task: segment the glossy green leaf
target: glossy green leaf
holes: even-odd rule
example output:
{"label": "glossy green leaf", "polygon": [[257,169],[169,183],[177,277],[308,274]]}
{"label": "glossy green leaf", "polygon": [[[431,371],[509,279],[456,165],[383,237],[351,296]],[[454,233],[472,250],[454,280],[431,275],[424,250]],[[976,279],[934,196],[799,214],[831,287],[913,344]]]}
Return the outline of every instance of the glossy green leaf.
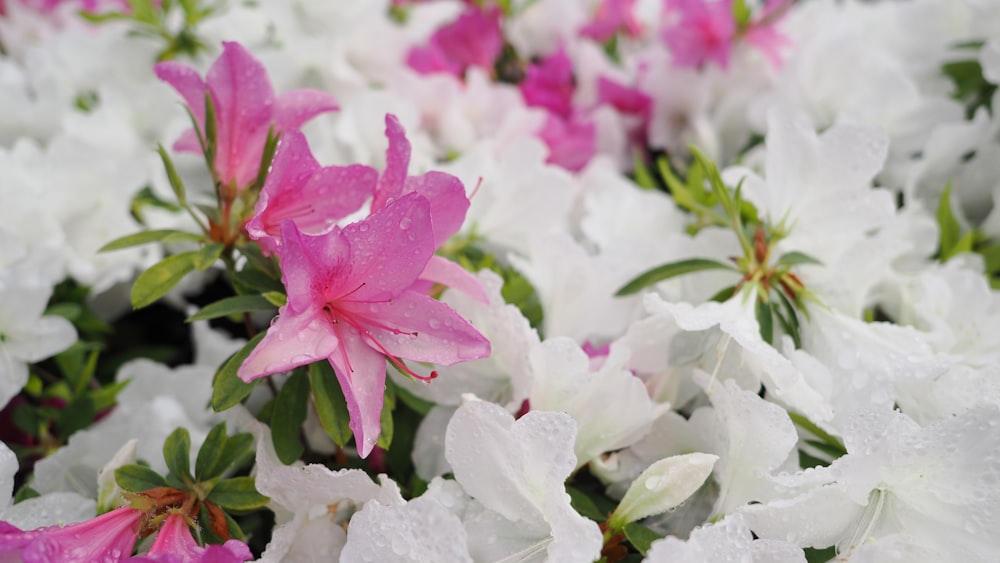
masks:
{"label": "glossy green leaf", "polygon": [[187,206],[186,189],[173,163],[168,154],[162,145],[158,145],[157,150],[163,164],[170,184],[178,203],[182,206]]}
{"label": "glossy green leaf", "polygon": [[731,266],[724,263],[708,259],[694,258],[662,265],[647,271],[639,275],[617,291],[615,296],[622,296],[632,294],[661,281],[685,274],[714,269],[737,270]]}
{"label": "glossy green leaf", "polygon": [[253,477],[237,477],[221,481],[213,488],[206,499],[229,511],[246,512],[264,507],[269,501],[268,497],[259,493],[255,487],[255,483]]}
{"label": "glossy green leaf", "polygon": [[347,408],[346,401],[333,369],[328,362],[323,361],[311,364],[308,371],[314,404],[321,424],[328,435],[338,446],[343,447],[349,442],[353,435],[349,427],[349,412]]}
{"label": "glossy green leaf", "polygon": [[951,205],[951,199],[952,187],[949,182],[942,194],[939,203],[936,214],[937,221],[939,229],[939,256],[942,262],[955,255],[954,250],[962,236],[960,224],[954,215]]}
{"label": "glossy green leaf", "polygon": [[174,287],[189,273],[195,268],[195,260],[198,252],[192,251],[170,256],[149,268],[139,276],[133,286],[131,293],[131,300],[133,307],[137,309],[145,307],[153,303],[162,297]]}
{"label": "glossy green leaf", "polygon": [[154,488],[167,486],[166,480],[160,475],[148,467],[136,464],[129,464],[115,469],[115,480],[121,489],[132,492],[141,492]]}
{"label": "glossy green leaf", "polygon": [[213,427],[206,437],[197,455],[195,466],[195,479],[199,482],[207,481],[218,476],[215,469],[220,465],[219,460],[222,455],[223,449],[227,440],[226,423],[222,422]]}
{"label": "glossy green leaf", "polygon": [[822,265],[822,262],[804,253],[796,251],[792,251],[784,254],[777,260],[777,264],[789,266],[793,266],[801,264],[809,264]]}
{"label": "glossy green leaf", "polygon": [[278,457],[285,465],[290,464],[300,458],[304,451],[304,446],[301,439],[301,428],[306,418],[308,410],[309,386],[309,379],[302,370],[296,370],[286,381],[276,397],[270,421],[273,444]]}
{"label": "glossy green leaf", "polygon": [[636,522],[632,522],[625,526],[623,531],[627,539],[638,551],[644,555],[648,552],[653,542],[657,541],[663,537],[652,530]]}
{"label": "glossy green leaf", "polygon": [[249,395],[259,380],[248,383],[242,381],[237,374],[239,368],[266,333],[260,333],[253,338],[240,350],[234,354],[219,368],[213,379],[213,392],[211,402],[212,408],[217,412],[221,412],[238,404]]}
{"label": "glossy green leaf", "polygon": [[770,302],[761,301],[759,298],[756,302],[755,314],[759,327],[759,332],[763,340],[769,344],[773,344],[773,316],[772,306]]}
{"label": "glossy green leaf", "polygon": [[261,295],[244,295],[225,298],[205,306],[196,313],[187,319],[187,322],[192,322],[217,318],[253,311],[266,310],[273,310],[274,306],[268,299]]}
{"label": "glossy green leaf", "polygon": [[184,482],[192,481],[192,476],[190,470],[190,463],[191,441],[189,432],[184,427],[179,427],[171,433],[165,441],[163,447],[163,455],[168,469],[173,475]]}
{"label": "glossy green leaf", "polygon": [[200,271],[206,270],[216,263],[220,258],[225,248],[224,244],[216,243],[212,243],[204,246],[197,253],[194,259],[194,267]]}
{"label": "glossy green leaf", "polygon": [[124,236],[114,240],[104,245],[98,252],[103,252],[122,249],[156,242],[167,243],[187,241],[191,241],[196,242],[204,240],[204,236],[188,232],[169,229],[163,229],[161,230],[148,230]]}

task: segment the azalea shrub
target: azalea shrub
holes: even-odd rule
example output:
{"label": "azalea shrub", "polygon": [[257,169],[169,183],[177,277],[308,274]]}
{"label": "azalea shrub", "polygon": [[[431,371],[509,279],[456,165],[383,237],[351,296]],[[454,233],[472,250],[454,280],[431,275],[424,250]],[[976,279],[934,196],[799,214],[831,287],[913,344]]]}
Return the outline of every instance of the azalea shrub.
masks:
{"label": "azalea shrub", "polygon": [[775,0],[272,0],[257,2],[198,0],[0,0],[0,519],[0,559],[25,562],[452,561],[659,562],[994,561],[1000,551],[1000,356],[999,135],[993,108],[1000,79],[1000,4],[969,1],[853,2]]}

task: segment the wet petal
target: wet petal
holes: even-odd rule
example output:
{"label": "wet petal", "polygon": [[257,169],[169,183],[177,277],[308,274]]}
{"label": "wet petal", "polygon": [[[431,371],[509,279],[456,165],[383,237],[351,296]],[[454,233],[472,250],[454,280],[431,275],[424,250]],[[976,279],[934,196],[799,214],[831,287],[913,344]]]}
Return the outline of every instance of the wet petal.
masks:
{"label": "wet petal", "polygon": [[327,358],[338,349],[338,339],[330,322],[319,309],[311,309],[302,314],[286,314],[287,306],[279,311],[279,315],[268,330],[267,334],[247,358],[238,371],[239,378],[247,382],[272,374],[283,372]]}
{"label": "wet petal", "polygon": [[346,400],[350,417],[350,427],[354,434],[360,457],[367,457],[375,445],[381,430],[380,419],[385,389],[386,361],[384,356],[370,347],[362,338],[361,334],[350,328],[342,328],[337,331],[340,341],[340,348],[328,358],[333,366]]}
{"label": "wet petal", "polygon": [[311,89],[300,89],[280,94],[275,101],[274,119],[277,130],[283,132],[300,128],[304,124],[313,117],[321,113],[338,110],[339,107],[335,99],[328,93]]}
{"label": "wet petal", "polygon": [[424,270],[420,275],[420,279],[441,284],[461,292],[484,305],[490,305],[489,298],[479,279],[474,275],[456,263],[442,257],[434,255],[428,262]]}
{"label": "wet petal", "polygon": [[435,241],[435,247],[440,247],[454,234],[462,227],[470,204],[462,182],[456,177],[446,173],[435,171],[431,171],[423,175],[407,178],[405,184],[405,192],[415,192],[426,197],[430,204],[430,211]]}
{"label": "wet petal", "polygon": [[389,144],[386,154],[386,167],[380,179],[372,207],[373,211],[383,208],[392,200],[401,196],[406,179],[411,153],[411,146],[405,135],[405,131],[397,117],[391,113],[385,116],[386,134]]}

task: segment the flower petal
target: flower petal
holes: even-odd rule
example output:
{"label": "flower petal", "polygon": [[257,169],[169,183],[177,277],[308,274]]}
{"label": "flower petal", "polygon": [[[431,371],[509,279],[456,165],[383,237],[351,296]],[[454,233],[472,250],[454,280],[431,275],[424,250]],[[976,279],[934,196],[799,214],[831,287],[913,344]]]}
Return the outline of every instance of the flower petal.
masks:
{"label": "flower petal", "polygon": [[285,132],[299,128],[313,117],[321,113],[338,110],[339,106],[334,98],[328,93],[312,89],[298,89],[280,95],[275,99],[274,118],[277,131]]}
{"label": "flower petal", "polygon": [[361,334],[350,327],[337,329],[340,345],[339,349],[329,356],[329,360],[334,369],[344,394],[350,416],[350,427],[354,434],[358,450],[362,458],[367,457],[374,447],[381,432],[380,419],[384,396],[386,369],[386,360],[382,354],[372,349],[362,338]]}
{"label": "flower petal", "polygon": [[462,182],[456,177],[446,173],[437,171],[431,171],[423,175],[407,178],[405,182],[405,192],[415,192],[426,197],[430,204],[430,211],[435,241],[435,247],[440,247],[455,233],[462,227],[470,204]]}
{"label": "flower petal", "polygon": [[386,133],[389,143],[386,153],[386,167],[380,179],[372,206],[373,211],[383,208],[392,200],[401,196],[406,179],[411,153],[411,146],[405,135],[405,131],[397,117],[391,113],[385,116]]}
{"label": "flower petal", "polygon": [[413,283],[424,269],[435,250],[428,201],[418,194],[408,194],[359,222],[345,227],[343,233],[350,245],[352,265],[350,279],[354,286],[341,288],[351,292],[349,301],[383,301],[394,297]]}
{"label": "flower petal", "polygon": [[349,166],[332,166],[324,167],[315,172],[302,189],[301,198],[309,202],[312,210],[310,215],[299,217],[296,221],[302,229],[306,230],[310,227],[323,227],[323,223],[343,218],[357,211],[374,192],[377,179],[377,171],[370,167],[362,165],[351,165]]}
{"label": "flower petal", "polygon": [[427,296],[409,290],[386,302],[376,303],[351,304],[349,309],[364,321],[371,320],[363,326],[391,355],[406,359],[445,365],[487,357],[490,353],[490,343],[472,325],[447,305]]}
{"label": "flower petal", "polygon": [[338,348],[338,338],[329,320],[317,309],[308,310],[302,314],[286,314],[288,307],[283,307],[263,339],[250,354],[238,370],[239,377],[244,381],[248,382],[261,377],[282,372],[327,358]]}
{"label": "flower petal", "polygon": [[272,119],[274,108],[274,93],[264,66],[237,42],[223,42],[224,51],[211,67],[206,76],[208,85],[213,97],[217,122],[217,145],[215,163],[216,172],[223,182],[235,181],[238,187],[243,187],[253,180],[258,171],[264,143]]}
{"label": "flower petal", "polygon": [[190,110],[198,122],[199,127],[204,128],[206,84],[195,69],[187,65],[172,61],[166,61],[154,64],[154,72],[159,79],[171,85],[184,99]]}
{"label": "flower petal", "polygon": [[281,221],[295,218],[295,209],[302,206],[300,195],[303,187],[312,175],[320,166],[311,153],[304,135],[298,131],[289,131],[283,135],[275,153],[271,168],[263,187],[251,219],[246,226],[247,232],[252,239],[260,241],[266,251],[274,251],[278,246],[269,239],[279,237]]}
{"label": "flower petal", "polygon": [[288,297],[287,310],[292,313],[298,313],[315,306],[321,306],[327,302],[328,292],[349,291],[342,288],[349,283],[351,252],[347,239],[337,227],[321,235],[314,236],[302,233],[293,221],[287,220],[281,224],[282,246],[280,252],[282,278]]}
{"label": "flower petal", "polygon": [[486,306],[490,304],[489,298],[479,279],[474,275],[456,263],[435,254],[428,262],[423,272],[419,276],[420,280],[425,280],[441,284],[466,294],[477,302]]}

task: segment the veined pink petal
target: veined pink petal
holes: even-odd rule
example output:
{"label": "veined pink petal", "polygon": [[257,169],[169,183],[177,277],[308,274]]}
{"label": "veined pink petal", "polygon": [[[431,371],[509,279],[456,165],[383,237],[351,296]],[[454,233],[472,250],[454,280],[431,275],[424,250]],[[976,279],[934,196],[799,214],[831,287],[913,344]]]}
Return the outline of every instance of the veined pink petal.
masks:
{"label": "veined pink petal", "polygon": [[[343,233],[350,245],[351,259],[350,285],[357,286],[339,288],[350,291],[349,301],[381,301],[393,298],[417,279],[434,252],[434,242],[428,200],[418,194],[408,194],[396,200],[367,218],[344,228]],[[330,300],[340,298],[342,294],[328,294]]]}
{"label": "veined pink petal", "polygon": [[177,512],[172,512],[161,527],[147,553],[127,559],[132,563],[241,563],[252,559],[253,555],[246,544],[237,540],[229,540],[223,545],[210,545],[203,548],[196,543],[185,518]]}
{"label": "veined pink petal", "polygon": [[298,314],[287,312],[287,306],[279,309],[279,314],[272,323],[265,336],[240,367],[237,374],[245,383],[264,376],[283,372],[327,358],[338,348],[338,338],[328,317],[321,308],[315,307]]}
{"label": "veined pink petal", "polygon": [[254,214],[246,226],[246,231],[251,238],[259,241],[266,252],[273,252],[278,247],[271,239],[280,237],[280,225],[283,220],[293,218],[296,214],[294,208],[309,205],[298,198],[301,189],[312,175],[320,166],[313,156],[303,134],[295,129],[283,135],[276,150],[271,168],[256,204]]}
{"label": "veined pink petal", "polygon": [[292,221],[285,221],[282,225],[281,234],[283,242],[280,254],[282,277],[288,297],[287,307],[290,312],[298,314],[312,307],[320,307],[328,301],[328,294],[339,295],[355,288],[343,288],[353,282],[349,278],[350,273],[351,253],[348,241],[339,228],[333,227],[331,231],[319,236],[314,236],[302,233]]}
{"label": "veined pink petal", "polygon": [[192,128],[183,132],[180,137],[176,140],[172,146],[172,149],[177,152],[188,152],[201,154],[202,152],[201,142],[199,141],[197,132]]}
{"label": "veined pink petal", "polygon": [[240,188],[248,184],[257,176],[264,144],[271,122],[275,104],[274,94],[265,67],[237,42],[223,42],[224,51],[207,72],[206,79],[214,101],[217,120],[217,148],[215,162],[216,172],[224,182],[234,182]]}
{"label": "veined pink petal", "polygon": [[354,434],[360,456],[367,457],[375,445],[381,431],[380,418],[385,391],[386,359],[382,353],[373,349],[356,329],[343,323],[336,326],[341,347],[329,356],[329,360],[334,369],[345,397],[350,417],[350,427]]}
{"label": "veined pink petal", "polygon": [[430,205],[429,209],[433,228],[435,248],[439,248],[454,234],[460,230],[465,219],[470,203],[464,187],[458,178],[450,174],[438,171],[430,171],[420,176],[407,177],[404,193],[414,192],[426,197]]}
{"label": "veined pink petal", "polygon": [[200,128],[204,128],[206,84],[196,70],[187,65],[173,61],[165,61],[154,64],[154,72],[159,79],[171,85],[184,99],[188,107],[198,122]]}
{"label": "veined pink petal", "polygon": [[276,128],[280,131],[286,131],[299,128],[310,119],[318,114],[339,109],[336,100],[328,93],[312,89],[299,89],[279,95],[275,100],[274,117]]}
{"label": "veined pink petal", "polygon": [[313,212],[310,216],[302,217],[296,221],[304,232],[315,232],[314,229],[327,227],[324,223],[343,218],[359,210],[366,200],[374,193],[378,175],[376,170],[367,166],[358,164],[346,166],[330,166],[319,169],[310,178],[302,190],[301,197],[313,205]]}
{"label": "veined pink petal", "polygon": [[373,321],[363,325],[388,353],[403,359],[446,365],[487,357],[490,353],[490,343],[466,320],[447,305],[428,296],[408,291],[387,302],[362,304],[350,304],[350,311],[357,311],[356,319],[364,315]]}
{"label": "veined pink petal", "polygon": [[395,115],[387,114],[385,118],[386,129],[385,133],[389,143],[386,153],[386,167],[379,180],[375,196],[372,205],[372,210],[376,211],[384,207],[388,202],[401,196],[407,176],[409,163],[411,155],[411,146],[405,135],[405,131],[398,119]]}
{"label": "veined pink petal", "polygon": [[27,563],[46,563],[54,561],[116,561],[124,559],[132,550],[138,538],[138,528],[143,515],[142,511],[124,506],[89,520],[68,525],[64,527],[53,526],[24,532],[6,523],[0,526],[0,555],[4,561],[23,561]]}
{"label": "veined pink petal", "polygon": [[440,256],[435,255],[428,262],[419,279],[441,284],[466,294],[483,305],[489,305],[489,297],[478,278],[458,264]]}

